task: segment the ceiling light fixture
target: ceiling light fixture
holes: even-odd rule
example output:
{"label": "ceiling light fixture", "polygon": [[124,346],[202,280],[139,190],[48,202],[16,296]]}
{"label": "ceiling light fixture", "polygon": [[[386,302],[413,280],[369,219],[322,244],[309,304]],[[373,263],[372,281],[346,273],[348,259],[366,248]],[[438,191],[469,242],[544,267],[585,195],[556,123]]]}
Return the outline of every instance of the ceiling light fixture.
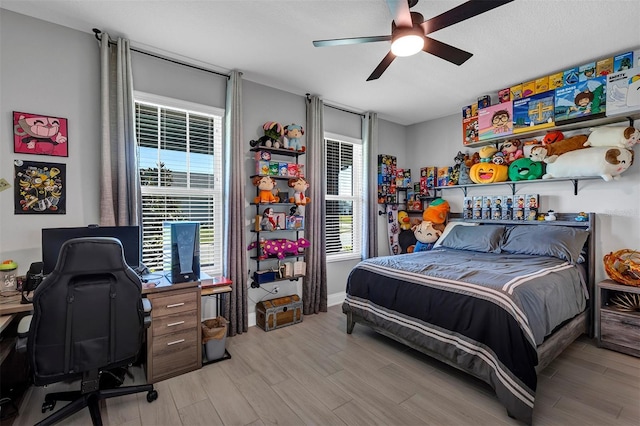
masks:
{"label": "ceiling light fixture", "polygon": [[424,34],[420,26],[416,26],[411,28],[397,28],[393,33],[391,48],[391,52],[396,56],[402,57],[413,55],[421,51],[424,47]]}

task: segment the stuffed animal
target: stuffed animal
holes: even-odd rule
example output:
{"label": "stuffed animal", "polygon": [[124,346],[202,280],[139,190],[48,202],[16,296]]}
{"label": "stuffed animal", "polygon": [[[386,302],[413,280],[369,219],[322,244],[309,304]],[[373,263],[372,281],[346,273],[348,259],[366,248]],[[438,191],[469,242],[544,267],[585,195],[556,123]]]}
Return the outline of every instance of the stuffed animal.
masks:
{"label": "stuffed animal", "polygon": [[584,144],[584,146],[611,146],[630,149],[636,144],[640,142],[640,130],[633,127],[599,127],[597,128],[592,128],[587,140]]}
{"label": "stuffed animal", "polygon": [[450,174],[450,179],[448,185],[450,186],[457,185],[459,180],[462,164],[465,158],[465,154],[459,151],[454,158],[454,165]]}
{"label": "stuffed animal", "polygon": [[546,145],[533,147],[531,150],[530,157],[533,161],[543,161],[546,163],[554,162],[558,157],[558,156],[571,151],[586,148],[584,144],[587,139],[587,135],[577,135]]}
{"label": "stuffed animal", "polygon": [[413,250],[413,252],[427,251],[431,250],[438,239],[441,236],[445,226],[444,224],[434,224],[429,221],[424,220],[414,228],[414,234],[417,241]]}
{"label": "stuffed animal", "polygon": [[494,163],[499,164],[504,164],[509,165],[514,161],[518,159],[523,157],[523,151],[521,147],[522,145],[521,141],[517,139],[511,139],[504,142],[500,147],[499,151],[503,153],[505,162],[501,163],[494,161]]}
{"label": "stuffed animal", "polygon": [[409,216],[407,212],[403,210],[399,210],[398,213],[398,219],[399,225],[401,230],[409,230],[411,229],[411,225]]}
{"label": "stuffed animal", "polygon": [[531,180],[540,179],[544,173],[544,163],[539,161],[534,161],[529,158],[520,158],[509,165],[509,169],[508,173],[510,181]]}
{"label": "stuffed animal", "polygon": [[279,197],[275,196],[272,191],[276,186],[276,181],[274,178],[267,176],[255,176],[252,181],[253,185],[259,189],[259,195],[254,198],[254,203],[275,203],[279,202]]}
{"label": "stuffed animal", "polygon": [[428,221],[434,224],[442,224],[446,222],[450,210],[450,206],[448,202],[441,198],[437,198],[431,202],[427,208],[423,213],[423,221]]}
{"label": "stuffed animal", "polygon": [[274,214],[273,208],[266,208],[263,212],[262,218],[260,224],[261,230],[266,231],[273,231],[277,228],[277,224],[275,219]]}
{"label": "stuffed animal", "polygon": [[309,186],[308,182],[302,177],[295,178],[289,179],[288,184],[289,187],[293,188],[294,192],[294,196],[289,198],[289,202],[294,203],[297,205],[305,205],[310,202],[310,198],[305,196],[304,193],[308,188]]}
{"label": "stuffed animal", "polygon": [[282,138],[284,134],[285,130],[280,123],[269,121],[264,123],[262,127],[265,134],[257,140],[252,140],[249,142],[252,147],[258,146],[262,146],[275,148],[279,148],[283,147]]}
{"label": "stuffed animal", "polygon": [[633,160],[633,151],[627,149],[614,147],[591,147],[591,148],[572,151],[566,153],[558,157],[554,163],[548,163],[546,173],[542,179],[569,177],[586,177],[601,176],[605,181],[618,180],[620,174],[629,168]]}
{"label": "stuffed animal", "polygon": [[461,164],[459,177],[458,182],[459,185],[464,185],[473,184],[474,182],[470,179],[469,175],[469,171],[472,165],[479,161],[479,155],[476,151],[471,157],[468,153],[464,155],[464,159],[462,164]]}
{"label": "stuffed animal", "polygon": [[557,130],[554,130],[549,132],[542,138],[541,143],[543,145],[548,145],[553,143],[558,142],[564,139],[564,135],[561,131]]}
{"label": "stuffed animal", "polygon": [[478,152],[479,158],[480,158],[479,162],[490,162],[493,156],[498,150],[496,147],[487,145],[481,148]]}
{"label": "stuffed animal", "polygon": [[[303,238],[301,238],[295,241],[286,239],[274,239],[265,241],[263,249],[267,256],[276,257],[279,259],[283,259],[287,254],[294,255],[300,254],[305,248],[310,246],[310,241]],[[247,248],[247,250],[251,250],[257,247],[259,243],[254,240]]]}
{"label": "stuffed animal", "polygon": [[285,147],[292,150],[303,152],[305,151],[305,147],[301,143],[300,139],[304,134],[304,130],[302,126],[294,124],[291,124],[284,127],[284,134],[286,138]]}
{"label": "stuffed animal", "polygon": [[480,184],[499,182],[505,182],[508,178],[508,166],[501,164],[496,164],[489,162],[482,162],[475,164],[471,167],[469,175],[471,180],[475,183]]}

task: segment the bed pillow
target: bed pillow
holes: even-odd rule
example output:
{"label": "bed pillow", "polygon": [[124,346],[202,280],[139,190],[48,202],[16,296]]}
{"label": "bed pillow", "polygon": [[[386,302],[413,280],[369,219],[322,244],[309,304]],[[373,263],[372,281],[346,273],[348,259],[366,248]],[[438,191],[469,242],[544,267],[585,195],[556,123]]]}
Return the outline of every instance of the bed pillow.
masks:
{"label": "bed pillow", "polygon": [[500,245],[505,232],[505,226],[497,225],[484,225],[475,227],[459,226],[453,228],[442,242],[442,246],[449,248],[482,252],[497,253],[501,253]]}
{"label": "bed pillow", "polygon": [[442,245],[442,242],[451,231],[451,230],[457,226],[477,226],[480,224],[477,222],[468,222],[454,221],[450,221],[446,226],[442,234],[438,240],[436,242],[432,248],[436,248]]}
{"label": "bed pillow", "polygon": [[526,225],[518,226],[516,225],[507,231],[503,243],[501,247],[502,251],[515,254],[524,254],[546,256],[554,257],[574,263],[579,263],[579,259],[581,251],[587,239],[589,232],[583,229],[562,226],[544,225]]}

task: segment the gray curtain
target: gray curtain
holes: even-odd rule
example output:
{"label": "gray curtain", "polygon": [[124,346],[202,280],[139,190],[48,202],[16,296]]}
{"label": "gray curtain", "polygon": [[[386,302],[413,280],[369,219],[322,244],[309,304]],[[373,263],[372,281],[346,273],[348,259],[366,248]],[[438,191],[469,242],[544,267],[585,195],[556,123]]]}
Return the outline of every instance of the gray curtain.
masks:
{"label": "gray curtain", "polygon": [[325,177],[323,101],[316,95],[306,98],[306,166],[309,185],[308,195],[312,202],[305,207],[305,237],[309,240],[311,245],[306,250],[306,273],[303,284],[303,311],[305,315],[327,311],[327,289],[325,217],[325,205],[326,181]]}
{"label": "gray curtain", "polygon": [[242,73],[238,71],[232,71],[227,84],[225,119],[224,171],[226,184],[225,198],[226,197],[224,245],[224,275],[233,281],[231,297],[226,299],[225,310],[229,319],[229,336],[248,331],[248,303],[246,246],[244,221],[245,215],[245,191],[246,179],[244,163],[245,147],[242,129]]}
{"label": "gray curtain", "polygon": [[101,44],[101,104],[102,124],[101,147],[101,178],[100,225],[108,226],[140,225],[142,221],[140,181],[137,166],[137,147],[135,131],[135,113],[129,41],[118,37],[117,42],[110,42],[108,33],[103,33]]}
{"label": "gray curtain", "polygon": [[378,223],[377,184],[377,166],[378,144],[378,120],[377,113],[373,112],[365,113],[362,122],[362,129],[364,149],[365,173],[364,185],[365,201],[364,199],[365,212],[363,224],[363,233],[365,236],[362,256],[364,259],[378,256]]}

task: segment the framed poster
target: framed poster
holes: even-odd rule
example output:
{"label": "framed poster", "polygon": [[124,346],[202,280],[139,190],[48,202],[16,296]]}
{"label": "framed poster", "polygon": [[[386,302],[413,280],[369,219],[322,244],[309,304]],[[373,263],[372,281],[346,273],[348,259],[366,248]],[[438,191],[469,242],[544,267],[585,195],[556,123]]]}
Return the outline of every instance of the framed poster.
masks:
{"label": "framed poster", "polygon": [[66,164],[14,160],[15,181],[14,190],[14,214],[66,214]]}
{"label": "framed poster", "polygon": [[14,139],[14,152],[22,154],[32,154],[68,157],[68,134],[67,119],[56,117],[13,111],[13,117]]}

